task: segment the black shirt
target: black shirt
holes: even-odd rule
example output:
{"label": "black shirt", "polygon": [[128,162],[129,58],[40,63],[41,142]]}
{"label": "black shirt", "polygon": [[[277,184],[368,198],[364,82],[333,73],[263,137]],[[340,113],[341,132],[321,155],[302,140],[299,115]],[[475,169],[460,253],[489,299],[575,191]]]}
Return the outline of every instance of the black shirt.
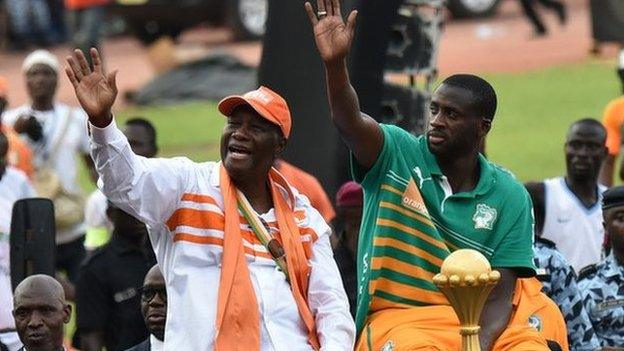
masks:
{"label": "black shirt", "polygon": [[145,275],[154,263],[145,251],[134,247],[130,240],[122,236],[113,234],[111,241],[93,254],[82,266],[76,288],[77,329],[82,333],[99,331],[103,332],[104,344],[108,351],[123,351],[141,342],[149,335],[140,310],[140,297],[138,289],[142,286]]}
{"label": "black shirt", "polygon": [[357,269],[355,257],[351,253],[341,239],[334,251],[334,257],[337,263],[349,302],[351,315],[355,318],[357,301]]}

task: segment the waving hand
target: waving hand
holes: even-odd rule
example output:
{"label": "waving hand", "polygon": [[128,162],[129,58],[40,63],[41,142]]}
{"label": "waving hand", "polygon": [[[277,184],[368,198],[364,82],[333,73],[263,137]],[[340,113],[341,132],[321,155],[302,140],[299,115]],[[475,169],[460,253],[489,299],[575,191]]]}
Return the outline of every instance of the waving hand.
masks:
{"label": "waving hand", "polygon": [[[342,17],[339,0],[317,0],[317,13],[314,13],[312,5],[308,2],[305,3],[305,8],[312,24],[316,43],[320,56],[325,63],[334,63],[345,58],[350,48],[354,35],[357,11],[353,10],[349,15],[345,24]],[[372,0],[376,2],[381,0]]]}
{"label": "waving hand", "polygon": [[98,127],[104,127],[108,125],[112,119],[111,108],[117,96],[116,75],[116,71],[107,74],[104,70],[98,51],[94,48],[91,48],[90,53],[93,64],[93,69],[91,69],[82,51],[76,49],[67,59],[68,66],[66,69],[66,73],[74,88],[76,96],[80,104],[87,114],[91,123]]}

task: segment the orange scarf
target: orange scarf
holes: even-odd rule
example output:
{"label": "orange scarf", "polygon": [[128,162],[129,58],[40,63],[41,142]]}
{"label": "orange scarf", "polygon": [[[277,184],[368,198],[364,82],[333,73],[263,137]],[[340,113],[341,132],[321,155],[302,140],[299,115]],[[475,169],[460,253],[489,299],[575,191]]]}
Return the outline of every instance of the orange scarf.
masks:
{"label": "orange scarf", "polygon": [[[240,217],[237,205],[236,189],[222,163],[220,169],[220,187],[224,202],[225,223],[223,256],[218,301],[215,351],[253,350],[260,350],[260,319],[256,297],[250,277],[240,230]],[[295,204],[295,199],[286,180],[276,170],[272,169],[269,174],[271,191],[279,232],[279,238],[284,248],[292,292],[300,315],[307,328],[309,344],[316,350],[320,350],[314,319],[307,302],[308,283],[310,268],[300,238],[299,230],[294,220],[293,211],[280,192],[277,185],[281,185],[287,191],[293,205]]]}

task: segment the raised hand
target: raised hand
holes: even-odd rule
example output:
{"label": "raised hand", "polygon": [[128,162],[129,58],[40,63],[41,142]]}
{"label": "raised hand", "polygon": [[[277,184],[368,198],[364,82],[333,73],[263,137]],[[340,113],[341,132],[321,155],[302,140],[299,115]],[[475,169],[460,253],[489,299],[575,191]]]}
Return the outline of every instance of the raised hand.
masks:
{"label": "raised hand", "polygon": [[70,55],[67,58],[68,67],[66,69],[66,73],[74,88],[76,96],[80,104],[87,114],[91,123],[98,127],[104,127],[108,125],[112,117],[111,108],[116,98],[117,93],[116,78],[116,71],[107,74],[104,70],[102,64],[98,51],[94,48],[91,48],[90,53],[93,64],[93,69],[92,71],[82,51],[77,49]]}
{"label": "raised hand", "polygon": [[[318,12],[315,14],[312,6],[309,2],[305,2],[305,8],[312,24],[315,37],[315,41],[320,55],[325,64],[341,62],[346,56],[350,48],[354,35],[357,11],[353,10],[348,16],[346,25],[342,17],[339,0],[317,0],[317,6]],[[377,2],[383,0],[373,0]]]}

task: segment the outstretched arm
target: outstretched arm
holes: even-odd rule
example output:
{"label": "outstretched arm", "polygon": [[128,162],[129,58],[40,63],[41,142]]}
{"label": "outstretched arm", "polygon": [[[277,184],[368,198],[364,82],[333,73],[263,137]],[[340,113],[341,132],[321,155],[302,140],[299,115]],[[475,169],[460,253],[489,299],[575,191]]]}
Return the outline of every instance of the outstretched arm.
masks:
{"label": "outstretched arm", "polygon": [[357,14],[355,10],[350,13],[345,24],[342,16],[339,0],[317,0],[318,13],[314,13],[313,7],[309,2],[305,2],[305,8],[312,24],[316,43],[320,56],[324,63],[326,71],[326,81],[332,120],[347,145],[360,165],[367,169],[373,166],[383,146],[383,135],[380,127],[374,119],[360,112],[359,101],[355,90],[350,82],[346,62],[346,58],[353,39]]}
{"label": "outstretched arm", "polygon": [[117,128],[112,116],[111,109],[117,94],[115,79],[115,72],[108,74],[103,71],[98,51],[92,48],[90,52],[94,68],[91,70],[82,52],[77,50],[67,58],[68,66],[66,72],[75,90],[76,95],[91,124],[91,153],[98,173],[102,181],[101,188],[106,197],[120,208],[149,225],[160,224],[166,221],[177,208],[178,203],[189,181],[191,161],[183,159],[149,159],[135,155],[123,133]]}

